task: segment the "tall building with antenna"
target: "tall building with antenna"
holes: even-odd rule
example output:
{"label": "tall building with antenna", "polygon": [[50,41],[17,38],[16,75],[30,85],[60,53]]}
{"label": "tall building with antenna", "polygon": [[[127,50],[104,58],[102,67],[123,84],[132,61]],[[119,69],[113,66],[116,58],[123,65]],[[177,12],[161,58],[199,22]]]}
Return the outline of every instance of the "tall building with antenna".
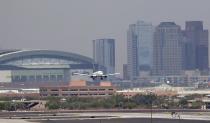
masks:
{"label": "tall building with antenna", "polygon": [[109,73],[114,73],[115,71],[115,39],[95,39],[97,40],[93,40],[93,58],[96,63],[105,67],[106,68],[106,72]]}

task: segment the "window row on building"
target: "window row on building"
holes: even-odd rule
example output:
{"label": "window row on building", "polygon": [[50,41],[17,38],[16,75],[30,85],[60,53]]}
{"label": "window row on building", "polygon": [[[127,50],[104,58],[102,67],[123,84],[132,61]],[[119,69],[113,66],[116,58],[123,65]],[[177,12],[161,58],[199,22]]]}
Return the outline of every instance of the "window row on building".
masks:
{"label": "window row on building", "polygon": [[113,86],[106,87],[98,86],[86,86],[74,87],[68,86],[70,87],[40,87],[40,96],[44,97],[49,96],[60,96],[58,97],[67,96],[76,96],[83,97],[94,96],[98,97],[103,96],[111,96],[115,94],[116,90]]}

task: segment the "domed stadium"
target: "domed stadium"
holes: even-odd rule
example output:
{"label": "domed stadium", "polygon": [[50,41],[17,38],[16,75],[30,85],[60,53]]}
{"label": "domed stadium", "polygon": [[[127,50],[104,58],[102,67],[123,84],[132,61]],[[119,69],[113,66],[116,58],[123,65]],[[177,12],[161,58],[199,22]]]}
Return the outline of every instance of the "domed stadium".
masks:
{"label": "domed stadium", "polygon": [[[0,83],[21,83],[25,84],[29,83],[33,84],[42,83],[68,83],[73,77],[73,73],[76,72],[90,73],[99,68],[99,65],[95,64],[93,60],[91,58],[77,54],[68,52],[49,50],[3,50],[1,51],[0,52]],[[101,69],[105,67],[100,66],[100,70]]]}

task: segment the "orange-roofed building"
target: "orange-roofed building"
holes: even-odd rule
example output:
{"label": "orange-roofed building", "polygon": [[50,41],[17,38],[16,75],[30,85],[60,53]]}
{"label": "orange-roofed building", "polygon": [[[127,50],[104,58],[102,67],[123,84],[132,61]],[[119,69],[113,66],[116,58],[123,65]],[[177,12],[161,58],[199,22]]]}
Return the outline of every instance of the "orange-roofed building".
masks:
{"label": "orange-roofed building", "polygon": [[107,81],[102,81],[104,82],[100,82],[100,86],[112,86],[111,82]]}
{"label": "orange-roofed building", "polygon": [[76,81],[71,81],[69,84],[69,86],[73,86],[71,87],[76,86],[87,86],[87,85],[86,81],[82,80],[74,80]]}

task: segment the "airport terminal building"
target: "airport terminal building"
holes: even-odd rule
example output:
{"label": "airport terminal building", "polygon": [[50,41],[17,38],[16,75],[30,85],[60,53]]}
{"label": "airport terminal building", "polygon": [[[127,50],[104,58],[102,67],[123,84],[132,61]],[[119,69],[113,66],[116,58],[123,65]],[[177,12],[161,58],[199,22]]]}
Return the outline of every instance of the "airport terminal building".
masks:
{"label": "airport terminal building", "polygon": [[87,79],[88,81],[88,77],[84,78],[81,78],[81,76],[73,76],[74,71],[75,72],[86,73],[91,73],[96,70],[101,69],[105,71],[105,68],[94,63],[93,59],[92,59],[88,57],[73,53],[65,52],[61,51],[47,50],[4,50],[0,51],[0,84],[8,84],[19,85],[21,84],[26,86],[28,84],[33,85],[59,83],[69,83],[69,81],[76,79]]}

